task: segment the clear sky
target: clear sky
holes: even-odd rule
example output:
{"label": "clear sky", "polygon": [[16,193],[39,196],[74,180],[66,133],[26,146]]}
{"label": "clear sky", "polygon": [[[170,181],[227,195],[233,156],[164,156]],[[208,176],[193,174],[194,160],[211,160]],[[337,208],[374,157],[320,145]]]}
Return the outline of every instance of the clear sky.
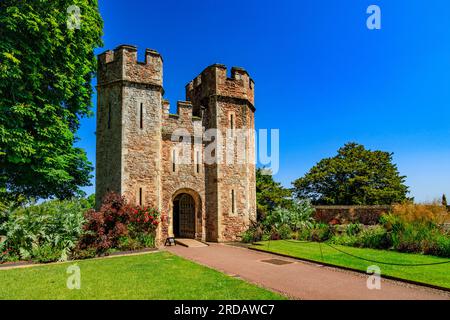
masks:
{"label": "clear sky", "polygon": [[[165,97],[175,106],[177,100],[184,100],[184,86],[207,66],[215,62],[246,68],[255,81],[256,128],[280,129],[280,169],[275,179],[290,187],[292,181],[303,175],[320,159],[335,155],[337,149],[348,141],[356,141],[369,148],[392,152],[401,174],[406,175],[411,194],[419,201],[429,201],[439,197],[445,192],[450,196],[450,0],[369,0],[240,1],[208,0],[200,1],[100,0],[100,8],[104,23],[104,46],[97,53],[124,43],[137,45],[141,59],[145,48],[154,48],[164,57],[164,79]],[[82,120],[78,145],[86,149],[89,159],[95,164],[95,117]],[[366,27],[367,7],[376,3],[381,9],[382,30],[370,30]],[[95,187],[90,187],[85,190],[91,194]]]}

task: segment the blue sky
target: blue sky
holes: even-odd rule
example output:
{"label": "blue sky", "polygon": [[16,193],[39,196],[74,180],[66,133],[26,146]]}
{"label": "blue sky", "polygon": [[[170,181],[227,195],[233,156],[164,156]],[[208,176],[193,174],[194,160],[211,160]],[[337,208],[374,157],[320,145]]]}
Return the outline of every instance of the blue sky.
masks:
{"label": "blue sky", "polygon": [[[411,194],[419,201],[430,201],[446,193],[450,196],[450,1],[370,0],[236,1],[209,0],[199,1],[177,1],[100,0],[100,8],[104,21],[104,48],[98,49],[98,53],[124,43],[137,45],[142,60],[144,48],[154,48],[164,57],[164,77],[165,97],[175,106],[177,100],[184,100],[184,86],[208,65],[218,63],[246,68],[255,81],[256,128],[280,129],[280,169],[275,178],[287,186],[294,180],[304,174],[321,158],[333,156],[338,148],[348,141],[356,141],[370,148],[393,152],[401,174],[406,175]],[[89,159],[95,164],[95,118],[82,119],[78,145],[86,149]],[[374,3],[381,8],[382,30],[369,30],[366,26],[366,8]],[[85,189],[89,194],[95,190],[92,186]]]}

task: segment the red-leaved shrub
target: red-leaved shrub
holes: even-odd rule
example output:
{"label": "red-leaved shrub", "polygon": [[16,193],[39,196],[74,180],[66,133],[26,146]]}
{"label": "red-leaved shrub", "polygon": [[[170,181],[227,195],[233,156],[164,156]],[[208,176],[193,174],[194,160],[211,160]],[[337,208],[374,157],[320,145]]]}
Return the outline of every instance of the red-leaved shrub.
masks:
{"label": "red-leaved shrub", "polygon": [[88,251],[94,252],[98,255],[105,254],[109,249],[120,247],[119,242],[126,240],[126,238],[140,242],[148,242],[149,236],[153,239],[157,227],[160,222],[160,214],[158,210],[147,206],[145,207],[128,205],[123,197],[115,193],[111,192],[104,197],[100,210],[96,211],[92,209],[86,212],[85,216],[86,220],[84,227],[84,233],[79,242],[75,253]]}

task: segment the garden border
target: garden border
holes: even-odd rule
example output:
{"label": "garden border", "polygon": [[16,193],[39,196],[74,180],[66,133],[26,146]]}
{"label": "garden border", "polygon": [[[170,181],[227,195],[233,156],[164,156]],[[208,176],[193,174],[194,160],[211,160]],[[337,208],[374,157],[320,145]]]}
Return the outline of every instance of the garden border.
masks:
{"label": "garden border", "polygon": [[[356,272],[362,274],[367,275],[367,273],[361,270],[349,267],[341,266],[329,263],[311,259],[305,258],[296,257],[291,255],[280,253],[270,251],[258,248],[248,247],[248,249],[260,252],[268,253],[283,257],[290,258],[301,261],[304,261],[312,263],[345,270],[350,271]],[[405,279],[387,275],[382,275],[382,278],[393,280],[410,284],[439,290],[447,292],[450,292],[450,288],[443,287],[435,285],[412,280]],[[251,244],[254,246],[258,246],[260,244]]]}

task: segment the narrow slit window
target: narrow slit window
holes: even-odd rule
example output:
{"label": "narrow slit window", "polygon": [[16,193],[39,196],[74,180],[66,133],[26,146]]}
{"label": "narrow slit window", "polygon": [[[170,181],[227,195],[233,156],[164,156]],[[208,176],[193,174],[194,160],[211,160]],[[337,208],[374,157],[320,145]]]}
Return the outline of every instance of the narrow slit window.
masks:
{"label": "narrow slit window", "polygon": [[139,188],[139,206],[142,206],[143,201],[142,200],[142,188]]}
{"label": "narrow slit window", "polygon": [[143,129],[143,103],[140,103],[140,129]]}
{"label": "narrow slit window", "polygon": [[234,189],[232,190],[231,191],[231,211],[233,215],[235,212],[235,193]]}
{"label": "narrow slit window", "polygon": [[111,103],[109,103],[108,106],[108,115],[107,124],[107,128],[110,129],[111,127]]}
{"label": "narrow slit window", "polygon": [[200,154],[198,150],[196,153],[196,172],[199,173],[200,171]]}
{"label": "narrow slit window", "polygon": [[231,136],[233,136],[234,126],[234,114],[230,114],[230,124],[231,132]]}
{"label": "narrow slit window", "polygon": [[175,172],[176,170],[176,154],[175,150],[173,150],[172,159],[172,171]]}

